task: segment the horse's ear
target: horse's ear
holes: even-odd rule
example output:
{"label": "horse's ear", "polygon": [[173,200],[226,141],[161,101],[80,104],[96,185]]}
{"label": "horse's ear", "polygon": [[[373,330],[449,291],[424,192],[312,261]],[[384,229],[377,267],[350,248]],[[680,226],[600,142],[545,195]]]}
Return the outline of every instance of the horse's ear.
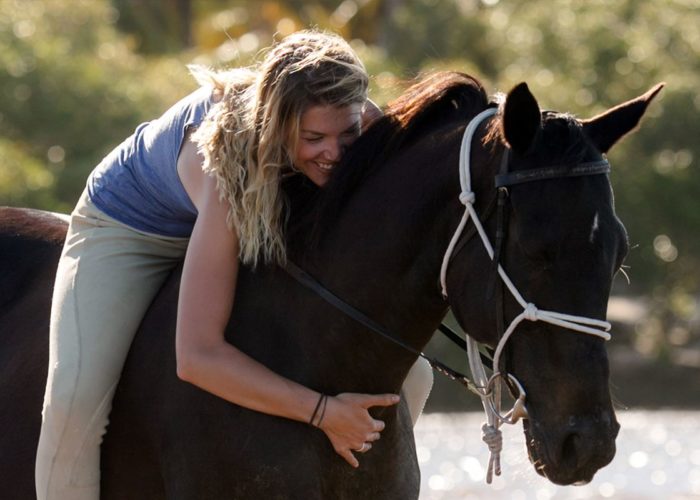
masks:
{"label": "horse's ear", "polygon": [[582,121],[584,131],[601,152],[606,153],[620,139],[636,127],[651,101],[666,84],[661,82],[641,96],[619,105],[591,119]]}
{"label": "horse's ear", "polygon": [[535,140],[541,127],[541,117],[539,105],[529,89],[526,83],[520,83],[509,92],[506,99],[503,114],[503,134],[507,142],[516,153],[523,154],[528,151]]}

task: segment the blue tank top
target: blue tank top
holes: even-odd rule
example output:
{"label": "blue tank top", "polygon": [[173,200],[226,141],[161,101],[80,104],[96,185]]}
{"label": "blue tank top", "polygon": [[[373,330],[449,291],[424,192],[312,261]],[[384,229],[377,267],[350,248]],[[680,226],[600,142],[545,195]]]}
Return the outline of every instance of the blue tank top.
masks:
{"label": "blue tank top", "polygon": [[198,212],[186,192],[177,172],[177,159],[187,128],[199,126],[212,104],[211,88],[201,87],[174,105],[158,119],[139,125],[133,134],[108,154],[92,172],[87,181],[88,195],[97,208],[118,221],[139,230],[160,235],[176,237],[190,237]]}

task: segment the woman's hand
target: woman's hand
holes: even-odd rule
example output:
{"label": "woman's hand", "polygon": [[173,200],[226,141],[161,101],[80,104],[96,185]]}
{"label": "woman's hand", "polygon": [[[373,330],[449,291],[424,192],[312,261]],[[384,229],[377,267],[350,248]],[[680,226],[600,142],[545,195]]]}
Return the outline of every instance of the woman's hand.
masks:
{"label": "woman's hand", "polygon": [[374,395],[350,393],[343,393],[333,397],[328,397],[325,414],[319,425],[329,439],[335,451],[347,461],[352,467],[358,467],[359,463],[353,452],[365,452],[372,448],[372,443],[380,438],[380,433],[386,425],[383,421],[375,419],[370,415],[368,409],[377,406],[390,406],[398,403],[400,399],[398,395],[388,394]]}

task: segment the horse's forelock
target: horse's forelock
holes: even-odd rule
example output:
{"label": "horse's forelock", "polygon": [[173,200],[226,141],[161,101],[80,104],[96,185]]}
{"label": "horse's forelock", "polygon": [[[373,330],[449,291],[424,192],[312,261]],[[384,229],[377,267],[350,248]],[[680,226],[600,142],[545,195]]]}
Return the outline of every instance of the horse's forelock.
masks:
{"label": "horse's forelock", "polygon": [[[581,122],[572,114],[545,110],[542,114],[542,130],[534,151],[537,155],[537,161],[543,166],[550,164],[569,165],[583,161],[589,149],[590,145],[583,130]],[[497,117],[488,124],[483,140],[483,144],[489,144],[493,150],[506,144],[502,126],[502,109],[500,109]],[[533,164],[527,167],[532,168]]]}
{"label": "horse's forelock", "polygon": [[566,113],[545,112],[543,118],[543,124],[542,147],[557,163],[568,164],[574,164],[583,161],[589,145],[581,124],[573,115]]}

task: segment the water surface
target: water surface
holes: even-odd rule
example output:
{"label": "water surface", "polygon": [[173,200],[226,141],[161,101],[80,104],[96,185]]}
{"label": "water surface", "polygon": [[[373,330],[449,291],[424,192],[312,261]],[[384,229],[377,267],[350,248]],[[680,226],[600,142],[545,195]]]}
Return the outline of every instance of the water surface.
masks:
{"label": "water surface", "polygon": [[418,458],[422,473],[421,500],[488,500],[492,499],[523,500],[605,499],[626,500],[675,500],[700,499],[700,411],[627,411],[617,413],[622,428],[616,442],[618,451],[612,463],[597,473],[593,481],[587,485],[563,487],[554,485],[536,474],[527,457],[522,425],[503,427],[504,449],[502,453],[502,476],[494,478],[492,486],[484,483],[489,451],[481,440],[481,426],[485,416],[480,413],[428,414],[421,417],[415,430]]}

